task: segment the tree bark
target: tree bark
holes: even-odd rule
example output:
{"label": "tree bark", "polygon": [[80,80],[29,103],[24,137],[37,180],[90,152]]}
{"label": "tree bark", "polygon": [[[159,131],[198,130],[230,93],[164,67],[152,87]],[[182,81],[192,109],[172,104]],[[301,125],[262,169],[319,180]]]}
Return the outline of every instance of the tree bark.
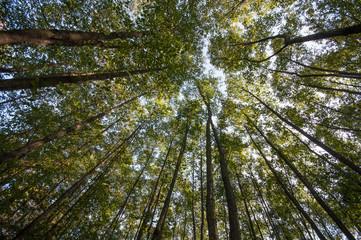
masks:
{"label": "tree bark", "polygon": [[153,225],[155,214],[157,209],[158,203],[161,193],[162,187],[163,187],[162,183],[161,183],[158,193],[153,205],[152,210],[152,215],[149,226],[148,227],[148,231],[146,240],[147,239],[148,240],[150,239],[151,229]]}
{"label": "tree bark", "polygon": [[256,217],[253,209],[251,204],[249,204],[252,215],[255,220],[257,228],[260,233],[261,237],[262,240],[264,240],[263,234],[260,227]]}
{"label": "tree bark", "polygon": [[304,131],[288,120],[284,118],[278,113],[266,104],[259,98],[249,91],[243,88],[243,90],[247,92],[255,98],[264,106],[273,113],[280,119],[296,130],[304,136],[313,142],[334,157],[352,169],[356,172],[361,175],[361,168],[354,163],[353,162],[334,150],[320,141],[310,135]]}
{"label": "tree bark", "polygon": [[144,220],[141,226],[138,234],[136,238],[136,240],[142,240],[143,235],[145,230],[146,229],[151,216],[151,213],[153,209],[151,209],[155,206],[153,205],[156,193],[157,187],[158,189],[159,182],[163,172],[172,147],[173,139],[171,139],[168,149],[167,153],[160,171],[154,187],[152,193],[150,200],[146,209],[146,215]]}
{"label": "tree bark", "polygon": [[309,35],[300,37],[290,38],[290,36],[286,34],[281,34],[261,39],[256,41],[250,42],[232,44],[231,46],[246,46],[255,44],[263,42],[274,39],[283,39],[284,41],[284,45],[278,50],[267,58],[261,60],[243,59],[248,61],[255,62],[262,62],[266,61],[275,56],[281,52],[289,46],[296,43],[304,43],[310,41],[320,40],[329,38],[333,37],[344,36],[361,33],[361,24],[357,25],[356,25],[348,27],[330,30]]}
{"label": "tree bark", "polygon": [[250,214],[248,207],[248,205],[243,191],[242,188],[240,181],[239,175],[240,174],[236,173],[236,178],[237,176],[238,185],[241,193],[242,199],[243,197],[243,202],[245,206],[246,213],[249,223],[252,235],[252,238],[255,240],[257,239],[256,234],[254,228],[254,227]]}
{"label": "tree bark", "polygon": [[342,231],[347,237],[348,239],[352,240],[356,240],[350,232],[338,217],[323,200],[316,191],[313,187],[307,180],[298,170],[288,159],[277,147],[272,144],[269,140],[263,133],[247,116],[247,117],[250,122],[262,136],[271,147],[279,156],[290,168],[301,181],[307,188],[318,203],[333,220],[336,224]]}
{"label": "tree bark", "polygon": [[40,147],[41,147],[47,143],[52,141],[65,135],[78,130],[83,127],[95,121],[123,106],[128,103],[133,101],[144,95],[145,94],[141,94],[126,101],[104,112],[98,114],[80,123],[74,125],[63,130],[61,130],[51,135],[49,135],[39,140],[34,141],[24,146],[11,151],[7,152],[0,156],[0,164],[2,164],[8,161],[14,160],[15,158],[19,156],[27,153]]}
{"label": "tree bark", "polygon": [[260,148],[255,142],[248,130],[246,127],[249,136],[253,144],[257,149],[266,163],[269,168],[272,172],[276,179],[278,183],[281,187],[285,193],[292,202],[303,216],[305,217],[317,234],[320,239],[322,240],[326,240],[326,239],[322,233],[318,228],[317,226],[300,204],[294,196],[287,188],[287,187],[282,180],[276,171],[271,165],[269,161],[264,154]]}
{"label": "tree bark", "polygon": [[186,130],[182,143],[181,149],[179,154],[178,157],[171,184],[170,184],[166,199],[165,200],[162,210],[155,229],[152,236],[152,240],[161,240],[162,238],[163,229],[165,221],[169,207],[173,191],[177,177],[183,157],[183,156],[186,146],[189,127],[187,122]]}
{"label": "tree bark", "polygon": [[300,62],[293,60],[290,58],[285,58],[290,61],[306,68],[308,68],[314,70],[325,72],[329,72],[339,74],[345,76],[353,76],[355,78],[361,78],[361,73],[353,72],[342,71],[336,70],[326,69],[318,67],[316,67],[304,64]]}
{"label": "tree bark", "polygon": [[66,30],[51,30],[31,29],[28,30],[16,30],[0,31],[0,45],[14,45],[37,46],[50,46],[54,45],[63,46],[89,46],[106,47],[107,45],[104,41],[106,40],[123,39],[138,37],[145,35],[141,32],[112,32],[108,34],[93,32],[72,31]]}
{"label": "tree bark", "polygon": [[62,84],[66,85],[69,84],[75,84],[88,82],[95,81],[110,80],[115,78],[131,76],[132,75],[142,74],[154,71],[162,70],[160,68],[158,69],[149,69],[133,70],[118,72],[94,73],[70,73],[55,75],[51,75],[32,77],[17,78],[2,80],[0,82],[0,91],[11,91],[15,90],[36,88],[49,87],[53,87]]}
{"label": "tree bark", "polygon": [[273,232],[276,237],[276,239],[280,240],[281,238],[279,232],[270,215],[268,206],[267,205],[262,194],[258,184],[253,175],[252,176],[252,181],[254,189],[256,190],[261,200],[261,204],[263,208],[262,210],[266,216],[267,221],[268,220],[270,226],[273,230]]}
{"label": "tree bark", "polygon": [[218,235],[216,215],[215,206],[215,200],[214,193],[215,191],[214,186],[213,173],[212,156],[210,128],[210,119],[209,117],[207,122],[206,129],[206,171],[207,185],[206,208],[206,214],[207,218],[208,230],[209,240],[218,240]]}
{"label": "tree bark", "polygon": [[192,216],[193,230],[192,228],[193,232],[193,240],[196,240],[196,225],[195,212],[194,208],[195,210],[195,202],[194,197],[195,187],[194,189],[195,184],[194,169],[195,169],[194,162],[195,161],[193,158],[192,169]]}
{"label": "tree bark", "polygon": [[356,25],[342,28],[334,29],[327,31],[317,33],[299,37],[291,38],[286,34],[281,34],[265,38],[255,41],[252,42],[238,43],[231,45],[234,46],[238,45],[245,46],[252,45],[274,39],[283,39],[284,41],[284,45],[286,46],[297,43],[302,43],[310,41],[320,40],[339,36],[347,36],[349,35],[361,33],[361,24]]}
{"label": "tree bark", "polygon": [[81,178],[66,191],[52,204],[30,223],[15,236],[14,240],[18,240],[26,238],[27,234],[35,227],[45,218],[58,206],[69,196],[87,181],[92,174],[110,160],[122,147],[122,146],[135,136],[138,131],[143,127],[144,123],[144,122],[139,126],[120,144],[113,150],[108,154],[94,167],[89,171]]}
{"label": "tree bark", "polygon": [[203,185],[203,158],[201,154],[200,161],[200,181],[201,199],[201,218],[200,235],[200,240],[203,240],[204,238],[203,232],[204,230],[204,195],[203,190],[204,192]]}
{"label": "tree bark", "polygon": [[212,114],[210,106],[205,97],[201,91],[200,87],[197,85],[200,94],[207,108],[208,112],[208,122],[209,120],[211,125],[216,144],[218,149],[220,160],[221,173],[226,195],[230,228],[230,240],[237,240],[241,239],[241,234],[238,216],[238,212],[236,203],[232,186],[229,178],[229,174],[225,155],[222,144],[219,139],[217,131],[212,121]]}
{"label": "tree bark", "polygon": [[141,171],[134,182],[131,188],[127,194],[126,197],[116,215],[107,229],[104,233],[103,235],[103,239],[107,239],[106,238],[110,229],[113,227],[111,235],[112,236],[114,231],[116,227],[116,223],[117,223],[124,210],[126,205],[128,202],[129,198],[132,194],[141,177],[142,176],[144,171],[148,165],[149,162],[154,151],[154,147],[152,151],[149,155]]}

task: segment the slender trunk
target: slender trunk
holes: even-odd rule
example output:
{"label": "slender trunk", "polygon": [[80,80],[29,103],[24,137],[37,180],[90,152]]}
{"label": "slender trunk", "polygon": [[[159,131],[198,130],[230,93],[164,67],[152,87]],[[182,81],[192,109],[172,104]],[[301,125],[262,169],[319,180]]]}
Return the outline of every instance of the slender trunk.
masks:
{"label": "slender trunk", "polygon": [[139,130],[143,127],[144,123],[144,121],[140,126],[135,129],[126,139],[113,150],[108,154],[94,167],[89,171],[81,178],[66,191],[53,203],[36,218],[23,229],[15,236],[14,240],[26,238],[27,234],[35,227],[45,218],[58,206],[69,196],[84,184],[94,172],[101,167],[111,159],[119,150],[123,145],[134,137]]}
{"label": "slender trunk", "polygon": [[201,154],[200,161],[200,181],[201,199],[201,218],[200,235],[200,240],[203,240],[204,238],[203,234],[204,228],[204,201],[203,184],[203,158]]}
{"label": "slender trunk", "polygon": [[24,218],[41,204],[44,200],[50,196],[51,192],[55,190],[65,179],[64,177],[63,179],[58,182],[55,186],[48,191],[46,195],[45,195],[34,205],[24,214],[18,219],[16,221],[13,225],[15,225],[15,226],[19,224]]}
{"label": "slender trunk", "polygon": [[108,166],[103,170],[101,174],[100,174],[96,177],[88,188],[76,201],[61,217],[43,236],[41,239],[49,239],[49,234],[51,234],[57,227],[67,216],[74,208],[76,206],[77,206],[80,201],[94,192],[95,190],[93,187],[98,181],[101,178],[105,175],[112,164],[108,164]]}
{"label": "slender trunk", "polygon": [[249,136],[253,144],[257,149],[266,163],[269,168],[272,172],[276,179],[278,183],[281,187],[285,193],[292,202],[303,216],[305,217],[317,234],[320,239],[322,240],[326,240],[326,239],[315,223],[310,217],[306,211],[305,211],[292,193],[288,190],[286,185],[284,183],[281,178],[272,166],[260,148],[255,142],[250,133],[249,133],[247,128],[246,127]]}
{"label": "slender trunk", "polygon": [[153,205],[152,215],[149,226],[148,225],[148,229],[147,233],[148,231],[147,238],[145,239],[149,240],[150,239],[150,235],[154,220],[155,214],[157,209],[158,203],[160,196],[162,188],[163,187],[161,183],[157,196]]}
{"label": "slender trunk", "polygon": [[273,57],[277,55],[289,46],[294,44],[297,43],[304,43],[309,41],[313,41],[325,39],[334,37],[343,36],[347,36],[349,35],[361,33],[361,24],[357,25],[356,25],[348,27],[336,29],[331,30],[305,36],[300,37],[290,38],[290,36],[286,34],[281,34],[265,38],[255,41],[251,42],[241,43],[232,44],[231,46],[246,46],[255,44],[263,42],[274,39],[283,39],[284,41],[284,45],[278,50],[274,53],[268,57],[261,60],[243,59],[241,60],[246,60],[252,62],[258,62],[258,63],[266,61]]}
{"label": "slender trunk", "polygon": [[280,235],[276,226],[273,222],[271,217],[269,211],[268,207],[264,199],[258,184],[254,177],[252,175],[252,181],[254,189],[256,190],[261,200],[261,204],[263,208],[262,210],[266,216],[267,221],[268,220],[270,226],[273,230],[274,234],[276,237],[276,239],[281,240]]}
{"label": "slender trunk", "polygon": [[194,198],[195,192],[194,194],[195,190],[195,187],[194,189],[195,184],[195,180],[194,169],[195,169],[194,162],[195,161],[193,158],[192,167],[192,215],[193,231],[193,240],[196,240],[196,224],[195,213],[195,209],[194,211],[195,205],[194,207],[195,203],[193,202],[195,202]]}
{"label": "slender trunk", "polygon": [[182,240],[184,240],[186,235],[186,231],[187,217],[187,213],[188,213],[185,209],[185,213],[183,214],[185,214],[184,218],[183,229]]}
{"label": "slender trunk", "polygon": [[[296,72],[292,72],[283,70],[267,69],[268,70],[273,72],[286,73],[284,74],[294,75],[301,78],[318,77],[335,77],[346,78],[350,78],[361,79],[361,75],[357,74],[346,74],[338,73],[322,74],[318,73],[312,74],[300,74]],[[339,83],[338,84],[349,86],[351,86],[347,84]],[[360,87],[358,86],[352,85],[354,86],[352,87]]]}
{"label": "slender trunk", "polygon": [[7,100],[0,102],[0,106],[2,104],[10,103],[20,99],[22,99],[30,97],[31,96],[21,96],[19,97]]}
{"label": "slender trunk", "polygon": [[258,222],[254,212],[253,208],[251,204],[249,204],[252,215],[256,223],[257,228],[260,233],[261,237],[262,240],[264,240],[264,237]]}
{"label": "slender trunk", "polygon": [[305,36],[293,38],[294,39],[285,38],[285,45],[288,45],[298,43],[302,43],[310,41],[320,40],[339,36],[347,36],[349,35],[361,33],[361,23],[357,25],[342,28],[334,29],[327,31],[317,33]]}
{"label": "slender trunk", "polygon": [[252,238],[255,240],[257,239],[256,234],[255,232],[253,223],[249,212],[248,205],[246,200],[246,196],[245,196],[243,191],[242,188],[240,181],[239,175],[240,174],[236,173],[236,177],[237,177],[238,184],[245,207],[246,213],[250,227],[252,235]]}
{"label": "slender trunk", "polygon": [[346,227],[338,217],[329,207],[323,200],[316,191],[313,187],[307,180],[298,170],[281,151],[269,141],[269,140],[257,126],[247,117],[248,119],[256,129],[262,136],[271,147],[279,156],[290,168],[301,181],[307,188],[316,200],[325,211],[333,220],[336,224],[342,231],[347,237],[347,238],[352,240],[356,240]]}
{"label": "slender trunk", "polygon": [[334,70],[325,69],[323,68],[310,66],[297,61],[295,61],[289,58],[285,58],[288,60],[301,66],[312,69],[313,70],[336,73],[341,75],[354,76],[354,78],[361,78],[361,73],[350,72]]}
{"label": "slender trunk", "polygon": [[306,84],[295,81],[295,83],[306,87],[318,89],[323,90],[335,92],[343,92],[356,95],[361,95],[361,92],[349,90],[350,89],[343,89],[327,87],[314,85],[315,84]]}
{"label": "slender trunk", "polygon": [[310,146],[301,139],[294,133],[290,130],[286,128],[296,139],[300,142],[312,153],[319,158],[323,160],[339,171],[341,175],[346,176],[351,180],[358,184],[360,187],[361,185],[361,181],[357,180],[354,176],[337,165],[333,163],[325,157],[316,152],[310,148]]}
{"label": "slender trunk", "polygon": [[334,150],[315,138],[310,135],[304,131],[288,120],[284,118],[278,113],[270,107],[267,105],[259,98],[250,92],[244,89],[247,92],[255,98],[264,106],[273,113],[280,119],[296,130],[304,136],[313,142],[331,155],[338,159],[341,162],[348,166],[356,172],[360,174],[361,176],[361,168],[354,163],[353,162]]}
{"label": "slender trunk", "polygon": [[209,117],[207,122],[206,129],[206,169],[207,185],[206,208],[206,214],[207,218],[208,230],[209,240],[218,240],[218,235],[216,215],[215,206],[215,200],[214,193],[215,191],[214,186],[213,171],[211,146],[210,123],[210,119]]}
{"label": "slender trunk", "polygon": [[126,197],[116,215],[107,229],[104,233],[103,238],[103,239],[107,239],[106,238],[110,229],[113,227],[112,231],[110,236],[112,236],[114,231],[116,227],[116,225],[125,208],[126,204],[127,204],[129,199],[137,185],[140,180],[141,176],[142,176],[144,171],[148,165],[148,163],[149,163],[154,151],[154,147],[152,151],[149,155],[141,171],[134,182]]}
{"label": "slender trunk", "polygon": [[170,153],[173,141],[173,138],[172,138],[169,145],[167,153],[160,171],[158,175],[158,177],[154,186],[150,200],[146,209],[146,216],[141,226],[137,236],[136,239],[137,240],[142,240],[143,235],[146,228],[150,219],[152,210],[157,188],[158,188],[159,182],[161,178],[163,172],[166,165],[166,163]]}
{"label": "slender trunk", "polygon": [[108,34],[93,32],[72,31],[66,30],[46,30],[30,29],[28,30],[16,30],[0,31],[0,45],[10,45],[41,46],[50,46],[54,45],[65,46],[97,46],[102,47],[108,45],[104,41],[106,40],[123,39],[138,37],[140,37],[145,33],[139,32],[112,32]]}
{"label": "slender trunk", "polygon": [[49,142],[61,137],[74,131],[76,131],[85,126],[93,122],[114,111],[128,103],[135,100],[145,94],[141,94],[126,101],[104,112],[98,114],[80,123],[74,125],[65,129],[59,131],[51,135],[49,135],[39,140],[37,140],[28,144],[24,146],[8,152],[0,156],[0,163],[3,163],[12,160],[19,156],[27,153],[44,145]]}
{"label": "slender trunk", "polygon": [[230,240],[237,240],[241,239],[241,234],[238,216],[238,212],[236,203],[233,190],[229,177],[228,168],[225,155],[222,144],[219,138],[218,139],[218,134],[216,129],[212,121],[212,114],[210,106],[205,97],[201,91],[200,87],[197,85],[200,94],[207,108],[208,112],[208,120],[210,123],[218,150],[219,154],[220,160],[221,173],[224,186],[226,195],[228,209],[228,213],[230,228]]}
{"label": "slender trunk", "polygon": [[310,41],[320,40],[334,37],[343,36],[347,36],[349,35],[361,33],[361,24],[360,24],[358,25],[357,25],[326,31],[299,37],[291,38],[286,34],[281,34],[261,39],[256,41],[243,43],[237,43],[232,45],[232,46],[239,45],[244,46],[251,45],[275,39],[283,39],[284,41],[284,45],[287,46],[297,43],[304,43]]}
{"label": "slender trunk", "polygon": [[95,81],[110,80],[116,78],[125,77],[135,75],[148,73],[149,72],[161,70],[162,69],[143,69],[139,70],[133,70],[118,72],[94,73],[71,73],[56,75],[51,75],[32,77],[15,78],[3,80],[0,81],[0,91],[11,91],[16,90],[37,88],[48,87],[54,87],[63,84],[65,85],[70,84],[76,84]]}
{"label": "slender trunk", "polygon": [[161,240],[162,238],[163,229],[168,210],[170,204],[171,198],[177,177],[183,157],[183,156],[186,146],[189,127],[187,123],[186,130],[182,143],[181,149],[178,157],[171,184],[170,184],[166,199],[165,200],[162,210],[155,229],[152,236],[152,240]]}

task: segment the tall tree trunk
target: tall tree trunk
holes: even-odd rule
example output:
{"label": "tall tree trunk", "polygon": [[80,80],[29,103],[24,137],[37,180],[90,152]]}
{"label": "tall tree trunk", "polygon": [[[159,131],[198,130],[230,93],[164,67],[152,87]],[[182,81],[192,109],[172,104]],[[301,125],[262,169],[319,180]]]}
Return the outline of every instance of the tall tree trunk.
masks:
{"label": "tall tree trunk", "polygon": [[187,219],[187,215],[188,211],[186,209],[184,215],[185,215],[184,218],[183,227],[182,240],[184,240],[186,235],[186,229]]}
{"label": "tall tree trunk", "polygon": [[81,178],[66,191],[53,203],[36,218],[23,229],[15,236],[14,240],[22,239],[26,238],[28,232],[38,225],[41,221],[45,218],[58,206],[69,196],[84,184],[95,171],[101,167],[111,159],[127,142],[133,138],[136,134],[143,126],[145,122],[144,122],[139,126],[120,144],[113,150],[108,154],[94,167],[89,171]]}
{"label": "tall tree trunk", "polygon": [[181,148],[177,161],[173,176],[163,207],[155,229],[152,236],[152,240],[161,240],[162,238],[163,229],[165,221],[169,207],[173,191],[177,177],[183,157],[184,152],[186,147],[187,139],[189,129],[188,122],[187,124],[185,134],[183,139]]}
{"label": "tall tree trunk", "polygon": [[151,230],[153,225],[155,214],[157,210],[158,203],[160,196],[163,185],[161,184],[156,198],[153,205],[152,210],[152,214],[150,215],[152,215],[148,228],[147,238],[145,239],[149,240],[150,238]]}
{"label": "tall tree trunk", "polygon": [[47,232],[43,235],[41,239],[49,239],[49,234],[51,234],[57,227],[67,216],[74,208],[80,202],[87,196],[91,196],[95,190],[94,185],[100,181],[98,180],[108,173],[109,168],[113,165],[110,163],[93,181],[88,188],[75,202],[61,217]]}
{"label": "tall tree trunk", "polygon": [[141,74],[161,70],[161,68],[156,69],[147,69],[133,70],[118,72],[94,73],[93,72],[87,73],[70,73],[55,75],[51,75],[32,77],[15,78],[3,80],[0,81],[0,91],[10,91],[23,89],[27,89],[47,87],[53,87],[62,84],[66,85],[69,84],[75,84],[88,82],[95,81],[110,80],[115,78],[124,77]]}
{"label": "tall tree trunk", "polygon": [[252,206],[249,202],[249,204],[252,215],[255,220],[258,231],[259,230],[261,237],[262,240],[264,240],[264,237],[258,222]]}
{"label": "tall tree trunk", "polygon": [[333,220],[336,224],[342,231],[347,237],[347,238],[352,240],[356,240],[350,232],[338,217],[323,200],[316,191],[313,187],[307,180],[298,170],[288,159],[276,146],[274,146],[258,127],[247,117],[250,122],[262,136],[271,147],[279,156],[290,168],[301,181],[307,188],[316,200],[325,211]]}
{"label": "tall tree trunk", "polygon": [[287,128],[286,129],[300,142],[313,154],[319,158],[323,160],[339,171],[341,175],[346,176],[351,180],[358,184],[360,187],[361,185],[361,181],[358,180],[347,171],[346,171],[322,155],[321,155],[313,150],[312,150],[310,146],[301,139],[297,135]]}
{"label": "tall tree trunk", "polygon": [[252,238],[255,240],[257,239],[256,234],[254,228],[254,227],[250,214],[248,207],[247,201],[246,200],[246,196],[245,196],[243,191],[242,188],[240,180],[239,175],[240,174],[236,173],[236,178],[237,176],[238,185],[241,193],[242,199],[243,197],[243,202],[245,206],[246,213],[249,223],[252,235]]}
{"label": "tall tree trunk", "polygon": [[245,89],[242,89],[247,92],[255,98],[264,106],[273,113],[280,119],[296,130],[304,136],[313,142],[331,155],[338,159],[341,162],[348,166],[356,172],[360,174],[361,176],[361,168],[354,163],[353,162],[334,150],[315,138],[310,135],[304,131],[288,120],[284,118],[278,113],[266,104],[259,98],[249,91]]}
{"label": "tall tree trunk", "polygon": [[110,229],[113,227],[112,232],[110,236],[112,236],[114,231],[116,227],[116,224],[118,221],[125,208],[126,204],[127,204],[129,199],[138,183],[144,171],[148,165],[153,154],[154,150],[154,147],[152,151],[149,155],[141,171],[134,182],[126,197],[116,215],[107,229],[104,233],[103,235],[103,239],[107,239],[106,238]]}
{"label": "tall tree trunk", "polygon": [[98,114],[80,123],[78,123],[74,125],[63,130],[61,130],[51,135],[49,135],[39,140],[37,140],[28,144],[24,146],[8,152],[0,156],[0,162],[1,164],[8,161],[13,160],[17,157],[21,155],[25,154],[44,145],[49,142],[61,137],[74,131],[76,131],[85,126],[93,122],[114,111],[128,103],[133,101],[137,99],[144,94],[141,94],[126,101],[104,112]]}
{"label": "tall tree trunk", "polygon": [[305,217],[317,234],[318,236],[321,240],[326,240],[326,239],[315,223],[310,217],[308,214],[302,207],[295,197],[287,188],[287,187],[278,174],[272,166],[260,148],[255,142],[248,130],[246,127],[249,136],[253,144],[257,149],[266,163],[269,168],[275,177],[278,183],[281,187],[285,193],[292,202],[303,216]]}
{"label": "tall tree trunk", "polygon": [[273,230],[274,234],[276,237],[276,239],[280,240],[281,239],[280,234],[270,215],[269,209],[262,194],[258,184],[256,180],[252,174],[252,181],[254,189],[256,190],[258,194],[261,201],[262,209],[264,213],[265,216],[266,214],[266,218],[268,221],[270,226]]}
{"label": "tall tree trunk", "polygon": [[361,33],[361,24],[357,25],[351,26],[348,27],[330,30],[309,35],[300,37],[290,38],[290,36],[286,34],[281,34],[264,38],[256,41],[250,42],[232,44],[232,46],[246,46],[255,44],[263,42],[274,39],[283,39],[284,41],[284,45],[277,51],[265,59],[259,60],[244,59],[253,62],[263,62],[268,60],[274,56],[275,56],[281,52],[286,48],[291,45],[297,43],[304,43],[309,41],[313,41],[325,39],[334,37],[343,36],[347,36],[349,35]]}
{"label": "tall tree trunk", "polygon": [[204,192],[203,185],[203,157],[201,154],[200,161],[200,181],[201,199],[201,218],[200,235],[200,240],[203,240],[204,238],[203,234],[204,228],[204,195],[203,190]]}
{"label": "tall tree trunk", "polygon": [[16,30],[0,31],[0,45],[6,45],[45,46],[59,45],[60,46],[95,46],[102,47],[107,45],[104,41],[106,40],[123,39],[138,37],[140,37],[145,33],[139,32],[112,32],[108,34],[93,32],[72,31],[66,30],[50,30],[31,29],[27,30]]}
{"label": "tall tree trunk", "polygon": [[194,168],[195,170],[194,161],[195,161],[193,158],[192,167],[192,215],[193,231],[193,240],[196,240],[196,225],[195,212],[194,207],[195,209],[195,199],[194,201],[195,190],[194,185],[195,187],[195,179]]}
{"label": "tall tree trunk", "polygon": [[205,97],[201,91],[200,87],[197,85],[200,94],[207,108],[208,112],[208,120],[210,123],[218,150],[220,159],[221,174],[226,194],[227,203],[230,228],[230,240],[237,240],[241,239],[241,234],[238,216],[238,212],[236,203],[233,190],[229,177],[228,168],[225,155],[221,141],[219,140],[217,131],[212,121],[212,114],[210,106]]}
{"label": "tall tree trunk", "polygon": [[214,191],[215,193],[214,184],[213,173],[212,156],[210,128],[210,118],[208,118],[206,128],[206,171],[207,185],[206,208],[206,214],[207,218],[208,230],[209,240],[218,240],[218,235],[216,215],[215,206],[215,200]]}
{"label": "tall tree trunk", "polygon": [[152,209],[153,211],[155,197],[157,188],[158,188],[159,182],[161,178],[163,172],[168,158],[171,150],[172,149],[173,137],[172,138],[170,142],[166,156],[164,160],[160,171],[158,175],[158,177],[154,186],[150,200],[146,209],[146,216],[141,226],[137,236],[136,239],[137,240],[142,240],[143,235],[145,230],[146,230],[148,223],[151,217]]}

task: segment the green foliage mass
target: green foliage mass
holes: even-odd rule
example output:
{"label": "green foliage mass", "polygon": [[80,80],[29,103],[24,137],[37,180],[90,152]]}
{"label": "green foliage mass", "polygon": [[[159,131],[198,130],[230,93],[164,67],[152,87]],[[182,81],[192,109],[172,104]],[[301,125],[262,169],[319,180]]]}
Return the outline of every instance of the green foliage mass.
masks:
{"label": "green foliage mass", "polygon": [[[320,239],[320,234],[326,239],[361,239],[361,33],[340,34],[309,41],[286,44],[287,40],[361,25],[360,0],[276,1],[173,0],[169,1],[119,0],[84,1],[64,0],[2,0],[0,4],[0,34],[18,30],[57,30],[94,33],[110,36],[115,33],[137,33],[138,36],[101,40],[97,46],[92,39],[82,42],[82,46],[18,44],[0,44],[0,82],[29,80],[32,87],[18,90],[4,89],[0,93],[0,219],[1,239],[15,239],[27,229],[23,239],[136,239],[145,220],[143,239],[151,239],[170,186],[185,132],[189,129],[185,150],[163,229],[163,239],[209,239],[206,212],[206,127],[209,111],[225,152],[226,163],[238,210],[239,226],[243,239]],[[219,160],[221,154],[212,135],[212,152],[215,206],[219,239],[228,239],[230,230],[228,204]],[[77,75],[81,83],[40,84],[44,76],[54,78]],[[86,75],[128,72],[128,76],[110,77],[105,80],[87,81]],[[5,161],[6,154],[42,141],[42,145],[21,153]],[[285,192],[280,181],[313,221],[314,227]],[[330,210],[324,209],[305,182],[309,183]],[[59,137],[48,138],[63,131],[67,132]],[[145,70],[139,74],[129,74],[138,70]],[[31,227],[39,216],[44,217]],[[85,123],[74,130],[66,130]],[[289,166],[295,166],[299,175]]]}

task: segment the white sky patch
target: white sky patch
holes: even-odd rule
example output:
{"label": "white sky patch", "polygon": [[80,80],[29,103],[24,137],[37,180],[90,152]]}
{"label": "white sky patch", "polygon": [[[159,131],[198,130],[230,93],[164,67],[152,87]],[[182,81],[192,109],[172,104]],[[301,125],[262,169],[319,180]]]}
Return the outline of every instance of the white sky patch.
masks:
{"label": "white sky patch", "polygon": [[212,65],[210,61],[210,57],[208,51],[210,43],[209,38],[205,38],[207,39],[204,39],[204,43],[202,51],[203,59],[203,66],[205,75],[211,76],[217,78],[218,78],[219,85],[218,88],[225,97],[227,96],[227,92],[226,90],[227,88],[225,83],[226,77],[224,71],[216,68],[216,67]]}

